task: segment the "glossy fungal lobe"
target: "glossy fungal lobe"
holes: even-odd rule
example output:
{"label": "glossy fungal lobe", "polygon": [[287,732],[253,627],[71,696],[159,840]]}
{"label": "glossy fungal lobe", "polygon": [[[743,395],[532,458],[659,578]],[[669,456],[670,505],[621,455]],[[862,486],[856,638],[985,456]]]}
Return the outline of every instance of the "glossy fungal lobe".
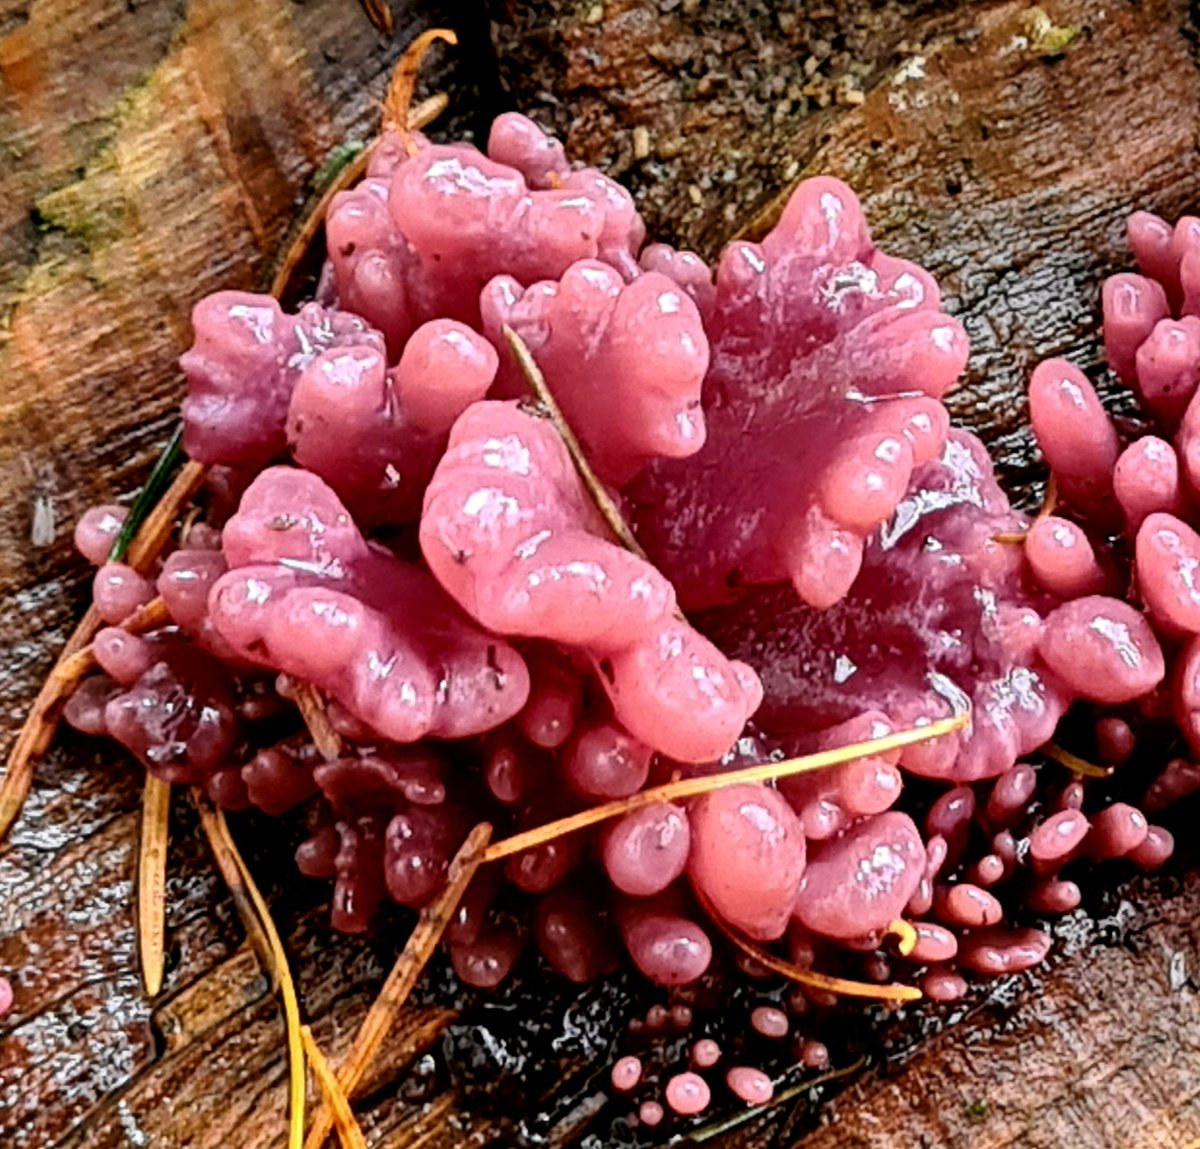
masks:
{"label": "glossy fungal lobe", "polygon": [[[532,944],[555,975],[582,985],[615,967],[618,944],[653,983],[697,988],[637,1021],[643,1035],[673,1041],[698,1022],[718,929],[777,947],[798,965],[874,981],[915,978],[933,1000],[960,1000],[972,979],[1023,970],[1044,957],[1050,940],[1020,913],[1065,914],[1080,905],[1079,870],[1115,859],[1154,870],[1171,856],[1173,837],[1139,810],[1033,756],[1051,738],[1124,771],[1175,721],[1181,756],[1134,786],[1154,813],[1200,789],[1200,537],[1195,534],[1200,464],[1200,225],[1135,215],[1128,233],[1142,272],[1113,278],[1103,290],[1109,364],[1138,392],[1156,434],[1118,433],[1087,376],[1061,359],[1039,366],[1030,384],[1031,421],[1061,499],[1033,521],[1008,503],[981,441],[951,426],[942,398],[965,367],[968,341],[927,272],[878,250],[851,190],[831,178],[803,181],[763,242],[731,244],[713,272],[695,253],[649,245],[630,194],[594,169],[578,169],[532,121],[511,113],[495,120],[486,151],[385,133],[360,185],[336,197],[325,221],[330,263],[315,302],[289,314],[269,297],[223,291],[196,306],[184,418],[191,455],[212,465],[205,516],[156,570],[105,562],[126,512],[110,506],[84,516],[76,545],[95,566],[98,665],[66,708],[69,722],[121,740],[157,775],[203,789],[227,809],[306,810],[308,834],[295,855],[303,873],[333,882],[333,924],[362,933],[386,899],[419,909],[440,891],[467,827],[484,816],[506,833],[640,792],[664,780],[826,750],[956,714],[970,719],[959,733],[771,785],[743,784],[631,811],[598,829],[545,841],[476,876],[446,933],[452,968],[465,986],[495,988]],[[552,426],[533,404],[504,335],[509,326],[525,340],[613,502],[632,524],[648,559],[618,547]],[[293,713],[300,681],[321,689],[345,751],[323,763]],[[780,1004],[754,1008],[749,1028],[782,1041],[811,1069],[830,1055]],[[710,1103],[699,1073],[677,1073],[665,1084],[668,1108],[687,1116]],[[763,1071],[737,1063],[721,1066],[731,1093],[753,1105],[771,1097]],[[158,592],[174,625],[142,637],[118,624]],[[652,1056],[618,1061],[611,1082],[621,1092],[661,1079]],[[689,1039],[694,1071],[720,1063],[716,1042]],[[835,1000],[815,988],[783,1003],[810,1014]],[[916,934],[907,955],[885,933],[903,919]],[[639,1120],[661,1124],[663,1105],[644,1099]],[[1076,703],[1080,720],[1056,736],[1059,719]]]}

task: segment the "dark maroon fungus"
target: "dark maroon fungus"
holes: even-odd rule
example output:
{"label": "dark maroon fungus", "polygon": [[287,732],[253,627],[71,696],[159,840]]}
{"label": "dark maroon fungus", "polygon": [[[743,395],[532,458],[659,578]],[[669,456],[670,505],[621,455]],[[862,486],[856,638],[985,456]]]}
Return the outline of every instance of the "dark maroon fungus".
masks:
{"label": "dark maroon fungus", "polygon": [[[362,932],[385,899],[417,909],[436,897],[468,828],[485,817],[503,833],[526,830],[660,785],[844,746],[959,716],[959,731],[778,782],[754,779],[639,807],[584,831],[546,838],[476,876],[446,933],[458,979],[488,990],[504,982],[531,943],[562,978],[586,983],[628,961],[673,997],[630,1025],[630,1038],[688,1046],[674,1065],[641,1047],[615,1062],[610,1081],[649,1126],[706,1109],[715,1089],[753,1106],[770,1101],[776,1084],[747,1059],[756,1043],[790,1048],[809,1069],[829,1063],[807,1020],[843,992],[888,999],[894,979],[939,1002],[962,998],[972,981],[1028,970],[1047,955],[1046,919],[1076,910],[1086,868],[1118,860],[1153,869],[1170,857],[1172,836],[1151,820],[1200,784],[1200,534],[1200,223],[1132,216],[1128,234],[1142,274],[1114,276],[1103,292],[1109,364],[1139,393],[1150,433],[1129,439],[1110,421],[1088,377],[1064,360],[1044,362],[1030,380],[1031,423],[1056,482],[1057,504],[1033,520],[1008,504],[981,441],[951,426],[942,398],[966,365],[969,343],[926,271],[878,250],[851,189],[827,177],[803,181],[763,242],[731,244],[712,271],[694,254],[651,245],[627,192],[595,170],[575,168],[531,120],[509,114],[496,121],[487,150],[385,135],[361,184],[331,201],[321,297],[289,315],[270,297],[223,291],[196,306],[183,412],[188,452],[212,467],[205,515],[149,578],[106,559],[125,512],[96,507],[76,529],[78,549],[96,565],[97,663],[66,712],[77,728],[118,738],[160,779],[203,786],[222,807],[306,812],[299,870],[334,884],[334,926]],[[751,983],[785,969],[800,986],[753,1006],[744,1039],[705,1036],[696,988],[718,970]],[[522,339],[642,553],[620,544],[511,351],[509,331]],[[301,728],[293,703],[297,681],[320,688],[344,748],[326,762]],[[118,624],[158,591],[173,625],[138,636]]]}

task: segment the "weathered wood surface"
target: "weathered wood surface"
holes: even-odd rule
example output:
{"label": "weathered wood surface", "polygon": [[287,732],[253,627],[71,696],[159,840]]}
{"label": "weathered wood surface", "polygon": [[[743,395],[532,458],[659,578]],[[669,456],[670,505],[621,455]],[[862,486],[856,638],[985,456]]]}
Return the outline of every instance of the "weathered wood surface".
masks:
{"label": "weathered wood surface", "polygon": [[[477,126],[499,107],[501,81],[513,102],[563,129],[575,154],[623,170],[655,230],[711,253],[804,173],[829,170],[858,186],[884,242],[933,268],[975,340],[971,382],[955,402],[1001,454],[1007,478],[1029,499],[1036,474],[1023,424],[1023,382],[1038,356],[1062,353],[1098,365],[1096,299],[1101,276],[1125,264],[1121,218],[1135,204],[1172,214],[1200,205],[1200,88],[1195,27],[1184,0],[1045,3],[1043,22],[1026,4],[932,5],[843,1],[820,13],[746,1],[493,3],[396,5],[399,39],[450,14],[468,44],[430,77],[454,92],[457,127]],[[193,300],[219,286],[259,286],[322,161],[340,140],[367,132],[395,47],[382,43],[351,0],[205,0],[124,4],[103,0],[0,0],[0,483],[0,723],[6,743],[82,602],[84,569],[70,554],[68,522],[91,502],[130,490],[165,436],[180,389],[172,361],[185,344]],[[0,968],[16,985],[16,1006],[0,1023],[0,1145],[260,1147],[281,1141],[285,1064],[281,1022],[185,806],[178,806],[170,885],[170,963],[164,995],[152,1008],[141,998],[135,964],[130,882],[140,786],[122,756],[65,738],[41,771],[25,817],[0,853]],[[837,1121],[809,1135],[774,1118],[730,1134],[723,1143],[825,1146],[1183,1146],[1200,1137],[1200,1030],[1195,997],[1200,881],[1192,874],[1139,883],[1128,892],[1120,945],[1087,945],[1031,984],[921,1044],[898,1070],[859,1079],[825,1114]],[[355,943],[329,934],[314,891],[291,880],[287,833],[271,827],[247,840],[288,941],[305,1010],[328,1053],[341,1053],[402,938],[402,924]],[[410,1016],[364,1121],[377,1145],[508,1143],[510,1136],[447,1092],[415,1105],[396,1100],[399,1051],[431,1044],[448,1014],[430,1006]],[[53,547],[33,550],[28,536],[36,497],[51,497],[60,525]],[[1061,53],[1045,28],[1075,24],[1083,30]],[[487,16],[499,51],[490,58]]]}

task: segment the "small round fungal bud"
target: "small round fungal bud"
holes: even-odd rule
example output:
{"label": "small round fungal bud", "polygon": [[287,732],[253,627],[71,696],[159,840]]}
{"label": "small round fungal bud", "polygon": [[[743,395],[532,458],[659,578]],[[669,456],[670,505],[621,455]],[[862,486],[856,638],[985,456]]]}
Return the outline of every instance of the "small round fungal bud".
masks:
{"label": "small round fungal bud", "polygon": [[828,1049],[822,1042],[811,1039],[804,1039],[799,1049],[799,1062],[808,1069],[819,1070],[827,1068],[830,1063],[830,1057]]}
{"label": "small round fungal bud", "polygon": [[506,927],[496,927],[483,931],[474,942],[457,945],[453,944],[449,947],[451,963],[456,975],[464,984],[481,989],[494,989],[508,976],[520,955],[524,943],[516,930]]}
{"label": "small round fungal bud", "polygon": [[711,1099],[711,1091],[706,1081],[695,1073],[687,1072],[673,1076],[668,1080],[665,1091],[665,1099],[669,1107],[675,1112],[683,1116],[691,1116],[699,1113],[708,1107]]}
{"label": "small round fungal bud", "polygon": [[916,944],[908,956],[908,960],[920,964],[929,964],[951,961],[957,953],[958,943],[956,936],[943,926],[928,922],[913,923],[917,937]]}
{"label": "small round fungal bud", "polygon": [[155,597],[155,585],[124,563],[104,563],[96,572],[93,583],[93,602],[104,621],[115,626]]}
{"label": "small round fungal bud", "polygon": [[1068,520],[1052,515],[1033,522],[1025,540],[1025,554],[1035,578],[1050,593],[1061,599],[1069,599],[1102,591],[1106,582],[1104,572],[1098,562],[1092,545],[1081,528]]}
{"label": "small round fungal bud", "polygon": [[1011,871],[1017,860],[1017,846],[1016,841],[1011,831],[1006,829],[999,832],[993,836],[991,841],[992,853],[1003,861],[1007,870]]}
{"label": "small round fungal bud", "polygon": [[568,784],[575,793],[587,799],[602,801],[626,797],[642,789],[648,776],[653,751],[615,723],[602,723],[582,730],[571,743],[562,759],[563,774]]}
{"label": "small round fungal bud", "polygon": [[613,1089],[619,1092],[628,1092],[636,1088],[641,1081],[643,1072],[642,1062],[639,1058],[632,1056],[626,1056],[619,1059],[612,1067],[610,1078]]}
{"label": "small round fungal bud", "polygon": [[994,782],[985,807],[986,819],[996,828],[1011,826],[1024,812],[1035,791],[1037,783],[1037,773],[1031,766],[1021,763],[1001,775]]}
{"label": "small round fungal bud", "polygon": [[1089,831],[1089,820],[1079,810],[1064,810],[1052,815],[1036,828],[1030,836],[1029,857],[1035,873],[1048,874],[1062,867],[1074,857]]}
{"label": "small round fungal bud", "polygon": [[1088,855],[1097,860],[1104,860],[1126,856],[1142,844],[1148,835],[1149,827],[1145,816],[1142,811],[1126,803],[1117,802],[1101,811],[1091,819],[1091,828],[1085,844]]}
{"label": "small round fungal bud", "polygon": [[626,902],[617,907],[617,921],[625,946],[637,968],[650,980],[662,986],[684,985],[697,980],[707,969],[711,961],[712,947],[709,937],[698,924],[677,912],[671,902],[664,898],[641,902]]}
{"label": "small round fungal bud", "polygon": [[1003,908],[996,898],[985,890],[970,883],[958,883],[953,885],[941,887],[935,897],[935,905],[939,918],[953,925],[971,929],[994,925],[1003,919]]}
{"label": "small round fungal bud", "polygon": [[643,1101],[640,1106],[638,1112],[638,1118],[641,1123],[652,1128],[660,1124],[664,1117],[664,1111],[662,1105],[654,1101]]}
{"label": "small round fungal bud", "polygon": [[1174,849],[1174,839],[1170,832],[1159,826],[1150,826],[1143,842],[1128,854],[1129,860],[1144,870],[1152,871],[1162,867],[1169,859]]}
{"label": "small round fungal bud", "polygon": [[715,1040],[705,1038],[698,1041],[691,1047],[690,1056],[692,1064],[699,1069],[708,1069],[717,1064],[721,1056],[721,1048]]}
{"label": "small round fungal bud", "polygon": [[664,890],[682,874],[687,864],[691,840],[688,817],[682,807],[669,803],[658,803],[624,815],[603,835],[602,855],[605,868],[611,881],[623,893],[641,897],[651,896]]}
{"label": "small round fungal bud", "polygon": [[687,867],[694,886],[724,920],[758,940],[774,940],[785,932],[805,868],[805,841],[798,818],[780,791],[758,784],[737,784],[705,794],[688,809],[693,841]]}
{"label": "small round fungal bud", "polygon": [[665,1006],[657,1004],[650,1007],[645,1018],[646,1028],[653,1033],[665,1029],[669,1020],[669,1011]]}
{"label": "small round fungal bud", "polygon": [[693,1012],[690,1007],[683,1005],[673,1005],[670,1010],[670,1023],[672,1028],[679,1032],[685,1032],[691,1027],[693,1020]]}
{"label": "small round fungal bud", "polygon": [[14,1000],[14,992],[10,981],[4,977],[0,977],[0,1017],[3,1017],[12,1007]]}
{"label": "small round fungal bud", "polygon": [[1055,804],[1058,811],[1074,810],[1078,811],[1082,809],[1085,793],[1085,788],[1082,782],[1075,780],[1065,785],[1057,798]]}
{"label": "small round fungal bud", "polygon": [[772,1039],[779,1039],[787,1036],[790,1027],[787,1015],[781,1010],[775,1007],[767,1006],[755,1007],[751,1014],[751,1025],[754,1030],[761,1035]]}
{"label": "small round fungal bud", "polygon": [[935,969],[928,972],[921,978],[920,987],[925,996],[936,1002],[946,1003],[960,1000],[966,996],[967,984],[964,978],[955,971],[944,969]]}
{"label": "small round fungal bud", "polygon": [[74,533],[74,545],[81,555],[96,566],[101,566],[106,562],[128,515],[128,509],[114,504],[93,507],[85,512],[76,525]]}
{"label": "small round fungal bud", "polygon": [[101,737],[108,733],[106,710],[109,703],[121,693],[121,686],[105,674],[97,674],[84,679],[66,702],[63,712],[64,719],[72,728],[88,736]]}
{"label": "small round fungal bud", "polygon": [[961,857],[975,812],[976,802],[974,791],[967,786],[960,786],[948,791],[936,799],[926,815],[925,822],[926,834],[931,838],[936,835],[944,839],[947,847],[946,863],[952,868],[957,864]]}
{"label": "small round fungal bud", "polygon": [[1106,765],[1115,766],[1123,764],[1132,754],[1136,741],[1136,736],[1127,722],[1114,716],[1107,716],[1098,720],[1095,727],[1095,735],[1098,759]]}
{"label": "small round fungal bud", "polygon": [[984,888],[988,888],[1003,880],[1006,872],[1006,867],[1002,858],[995,854],[986,854],[971,867],[969,875],[972,883]]}
{"label": "small round fungal bud", "polygon": [[774,1095],[774,1088],[770,1077],[760,1069],[742,1066],[731,1067],[726,1076],[726,1084],[733,1094],[748,1105],[762,1105],[768,1103]]}
{"label": "small round fungal bud", "polygon": [[1077,884],[1073,881],[1051,878],[1039,882],[1034,885],[1027,896],[1027,904],[1034,912],[1055,915],[1059,915],[1069,913],[1078,907],[1081,901],[1081,892]]}
{"label": "small round fungal bud", "polygon": [[153,664],[157,656],[153,645],[140,636],[133,635],[118,627],[105,627],[98,632],[93,641],[93,649],[96,659],[102,670],[122,686],[131,687]]}

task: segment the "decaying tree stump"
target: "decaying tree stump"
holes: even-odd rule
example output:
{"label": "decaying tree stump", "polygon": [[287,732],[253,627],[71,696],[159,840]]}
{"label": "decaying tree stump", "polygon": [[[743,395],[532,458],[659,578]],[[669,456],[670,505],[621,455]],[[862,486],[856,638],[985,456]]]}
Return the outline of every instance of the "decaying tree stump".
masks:
{"label": "decaying tree stump", "polygon": [[[637,192],[653,232],[713,254],[730,234],[762,227],[791,181],[824,170],[853,183],[885,245],[932,268],[973,337],[971,376],[955,408],[997,451],[1009,487],[1031,502],[1039,475],[1024,420],[1024,381],[1037,358],[1060,353],[1099,370],[1097,294],[1101,277],[1127,263],[1121,220],[1136,205],[1172,216],[1200,204],[1200,83],[1196,27],[1185,0],[946,5],[843,0],[824,9],[751,0],[635,0],[397,4],[397,44],[383,43],[352,0],[143,0],[0,0],[0,467],[6,496],[0,516],[0,722],[7,744],[84,598],[84,565],[70,554],[69,522],[88,505],[134,489],[173,420],[191,304],[216,287],[259,287],[332,149],[369,131],[397,45],[430,23],[453,23],[464,40],[427,78],[453,95],[448,129],[478,129],[507,102],[558,128],[574,155],[617,171]],[[286,1065],[280,1016],[184,804],[176,810],[169,894],[170,963],[164,995],[150,1007],[141,995],[135,962],[131,888],[140,774],[124,756],[65,736],[41,770],[24,818],[0,852],[0,969],[16,986],[16,1006],[0,1023],[0,1144],[36,1147],[261,1147],[281,1141]],[[914,1048],[895,1067],[862,1075],[831,1104],[815,1132],[774,1112],[725,1135],[717,1144],[864,1147],[1184,1146],[1200,1137],[1200,1020],[1196,1006],[1200,878],[1186,866],[1132,885],[1099,937],[1064,946],[1048,973],[1015,984]],[[342,1053],[408,928],[399,918],[365,942],[333,936],[315,892],[292,875],[286,827],[255,834],[248,852],[286,932],[305,1011],[327,1052]],[[454,1014],[437,995],[410,1011],[378,1070],[363,1124],[379,1146],[509,1144],[513,1135],[435,1079],[416,1104],[413,1081],[396,1088],[411,1052],[431,1046]],[[557,1145],[605,1135],[611,1121],[581,1088],[549,1137]],[[58,519],[52,546],[30,543],[36,506]]]}

